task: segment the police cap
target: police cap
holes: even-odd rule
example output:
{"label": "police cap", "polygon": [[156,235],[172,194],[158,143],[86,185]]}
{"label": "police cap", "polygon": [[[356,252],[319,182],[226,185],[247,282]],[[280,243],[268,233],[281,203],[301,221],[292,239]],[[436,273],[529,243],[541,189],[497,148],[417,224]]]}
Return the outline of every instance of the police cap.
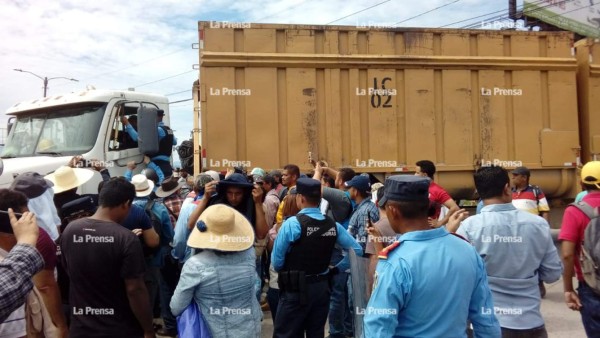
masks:
{"label": "police cap", "polygon": [[309,197],[321,197],[321,184],[318,180],[310,178],[298,178],[296,185],[296,189],[297,193]]}
{"label": "police cap", "polygon": [[423,177],[411,175],[394,175],[386,179],[384,185],[384,196],[379,202],[379,207],[384,207],[387,201],[429,201],[429,189],[430,179]]}

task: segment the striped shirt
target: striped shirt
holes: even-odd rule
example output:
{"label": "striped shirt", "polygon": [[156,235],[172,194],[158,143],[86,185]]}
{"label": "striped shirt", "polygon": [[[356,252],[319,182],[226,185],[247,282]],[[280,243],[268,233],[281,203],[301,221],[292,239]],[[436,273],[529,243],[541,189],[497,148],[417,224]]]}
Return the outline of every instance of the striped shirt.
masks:
{"label": "striped shirt", "polygon": [[549,212],[549,206],[546,198],[544,194],[539,187],[534,188],[532,185],[528,185],[524,190],[519,191],[513,188],[512,193],[512,203],[517,209],[529,212],[535,215],[539,215],[543,212]]}

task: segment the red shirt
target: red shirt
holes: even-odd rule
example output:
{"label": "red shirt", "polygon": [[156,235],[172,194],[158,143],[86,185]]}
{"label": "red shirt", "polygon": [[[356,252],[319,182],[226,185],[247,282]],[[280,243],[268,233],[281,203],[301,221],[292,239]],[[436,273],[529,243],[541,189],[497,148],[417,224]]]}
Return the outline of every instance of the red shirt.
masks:
{"label": "red shirt", "polygon": [[437,203],[441,206],[436,209],[436,214],[431,218],[438,219],[441,211],[441,207],[444,203],[451,199],[451,196],[439,185],[432,180],[429,187],[429,201]]}
{"label": "red shirt", "polygon": [[37,242],[36,247],[42,256],[44,261],[44,270],[54,270],[56,266],[57,260],[56,251],[57,253],[57,248],[55,244],[45,230],[39,227],[39,234]]}
{"label": "red shirt", "polygon": [[[576,244],[576,250],[574,260],[575,268],[578,281],[584,281],[579,259],[581,251],[581,247],[584,237],[584,232],[590,219],[585,214],[575,207],[569,205],[564,212],[563,220],[558,239],[561,240],[566,240]],[[581,201],[584,201],[594,208],[600,206],[600,192],[594,191],[587,194]]]}

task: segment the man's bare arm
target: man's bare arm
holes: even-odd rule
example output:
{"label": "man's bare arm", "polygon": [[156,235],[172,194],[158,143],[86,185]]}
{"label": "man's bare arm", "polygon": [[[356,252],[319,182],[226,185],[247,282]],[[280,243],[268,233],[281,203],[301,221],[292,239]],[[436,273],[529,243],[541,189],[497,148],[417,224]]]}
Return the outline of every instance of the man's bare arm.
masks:
{"label": "man's bare arm", "polygon": [[568,307],[573,310],[580,310],[581,306],[580,300],[577,294],[574,290],[573,283],[572,279],[573,279],[574,262],[575,254],[576,243],[566,240],[561,241],[561,258],[564,266],[563,273],[563,279],[564,295],[565,301]]}
{"label": "man's bare arm", "polygon": [[453,199],[450,199],[445,202],[444,203],[443,205],[447,207],[449,210],[443,219],[433,224],[436,224],[435,227],[439,227],[443,225],[447,224],[451,216],[460,209],[456,203]]}
{"label": "man's bare arm", "polygon": [[130,306],[133,312],[144,332],[144,337],[153,337],[155,336],[153,328],[153,318],[148,293],[142,276],[137,278],[129,279],[125,279],[125,283],[126,291]]}

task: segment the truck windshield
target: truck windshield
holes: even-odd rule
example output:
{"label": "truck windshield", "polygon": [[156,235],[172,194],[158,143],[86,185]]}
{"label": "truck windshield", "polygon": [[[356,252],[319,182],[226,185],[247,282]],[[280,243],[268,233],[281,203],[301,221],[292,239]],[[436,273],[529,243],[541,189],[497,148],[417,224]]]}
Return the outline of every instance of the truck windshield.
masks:
{"label": "truck windshield", "polygon": [[0,157],[5,158],[49,155],[54,156],[77,155],[90,151],[96,142],[100,126],[107,104],[103,103],[88,103],[84,105],[65,107],[52,107],[37,111],[31,114],[19,114],[8,136]]}

